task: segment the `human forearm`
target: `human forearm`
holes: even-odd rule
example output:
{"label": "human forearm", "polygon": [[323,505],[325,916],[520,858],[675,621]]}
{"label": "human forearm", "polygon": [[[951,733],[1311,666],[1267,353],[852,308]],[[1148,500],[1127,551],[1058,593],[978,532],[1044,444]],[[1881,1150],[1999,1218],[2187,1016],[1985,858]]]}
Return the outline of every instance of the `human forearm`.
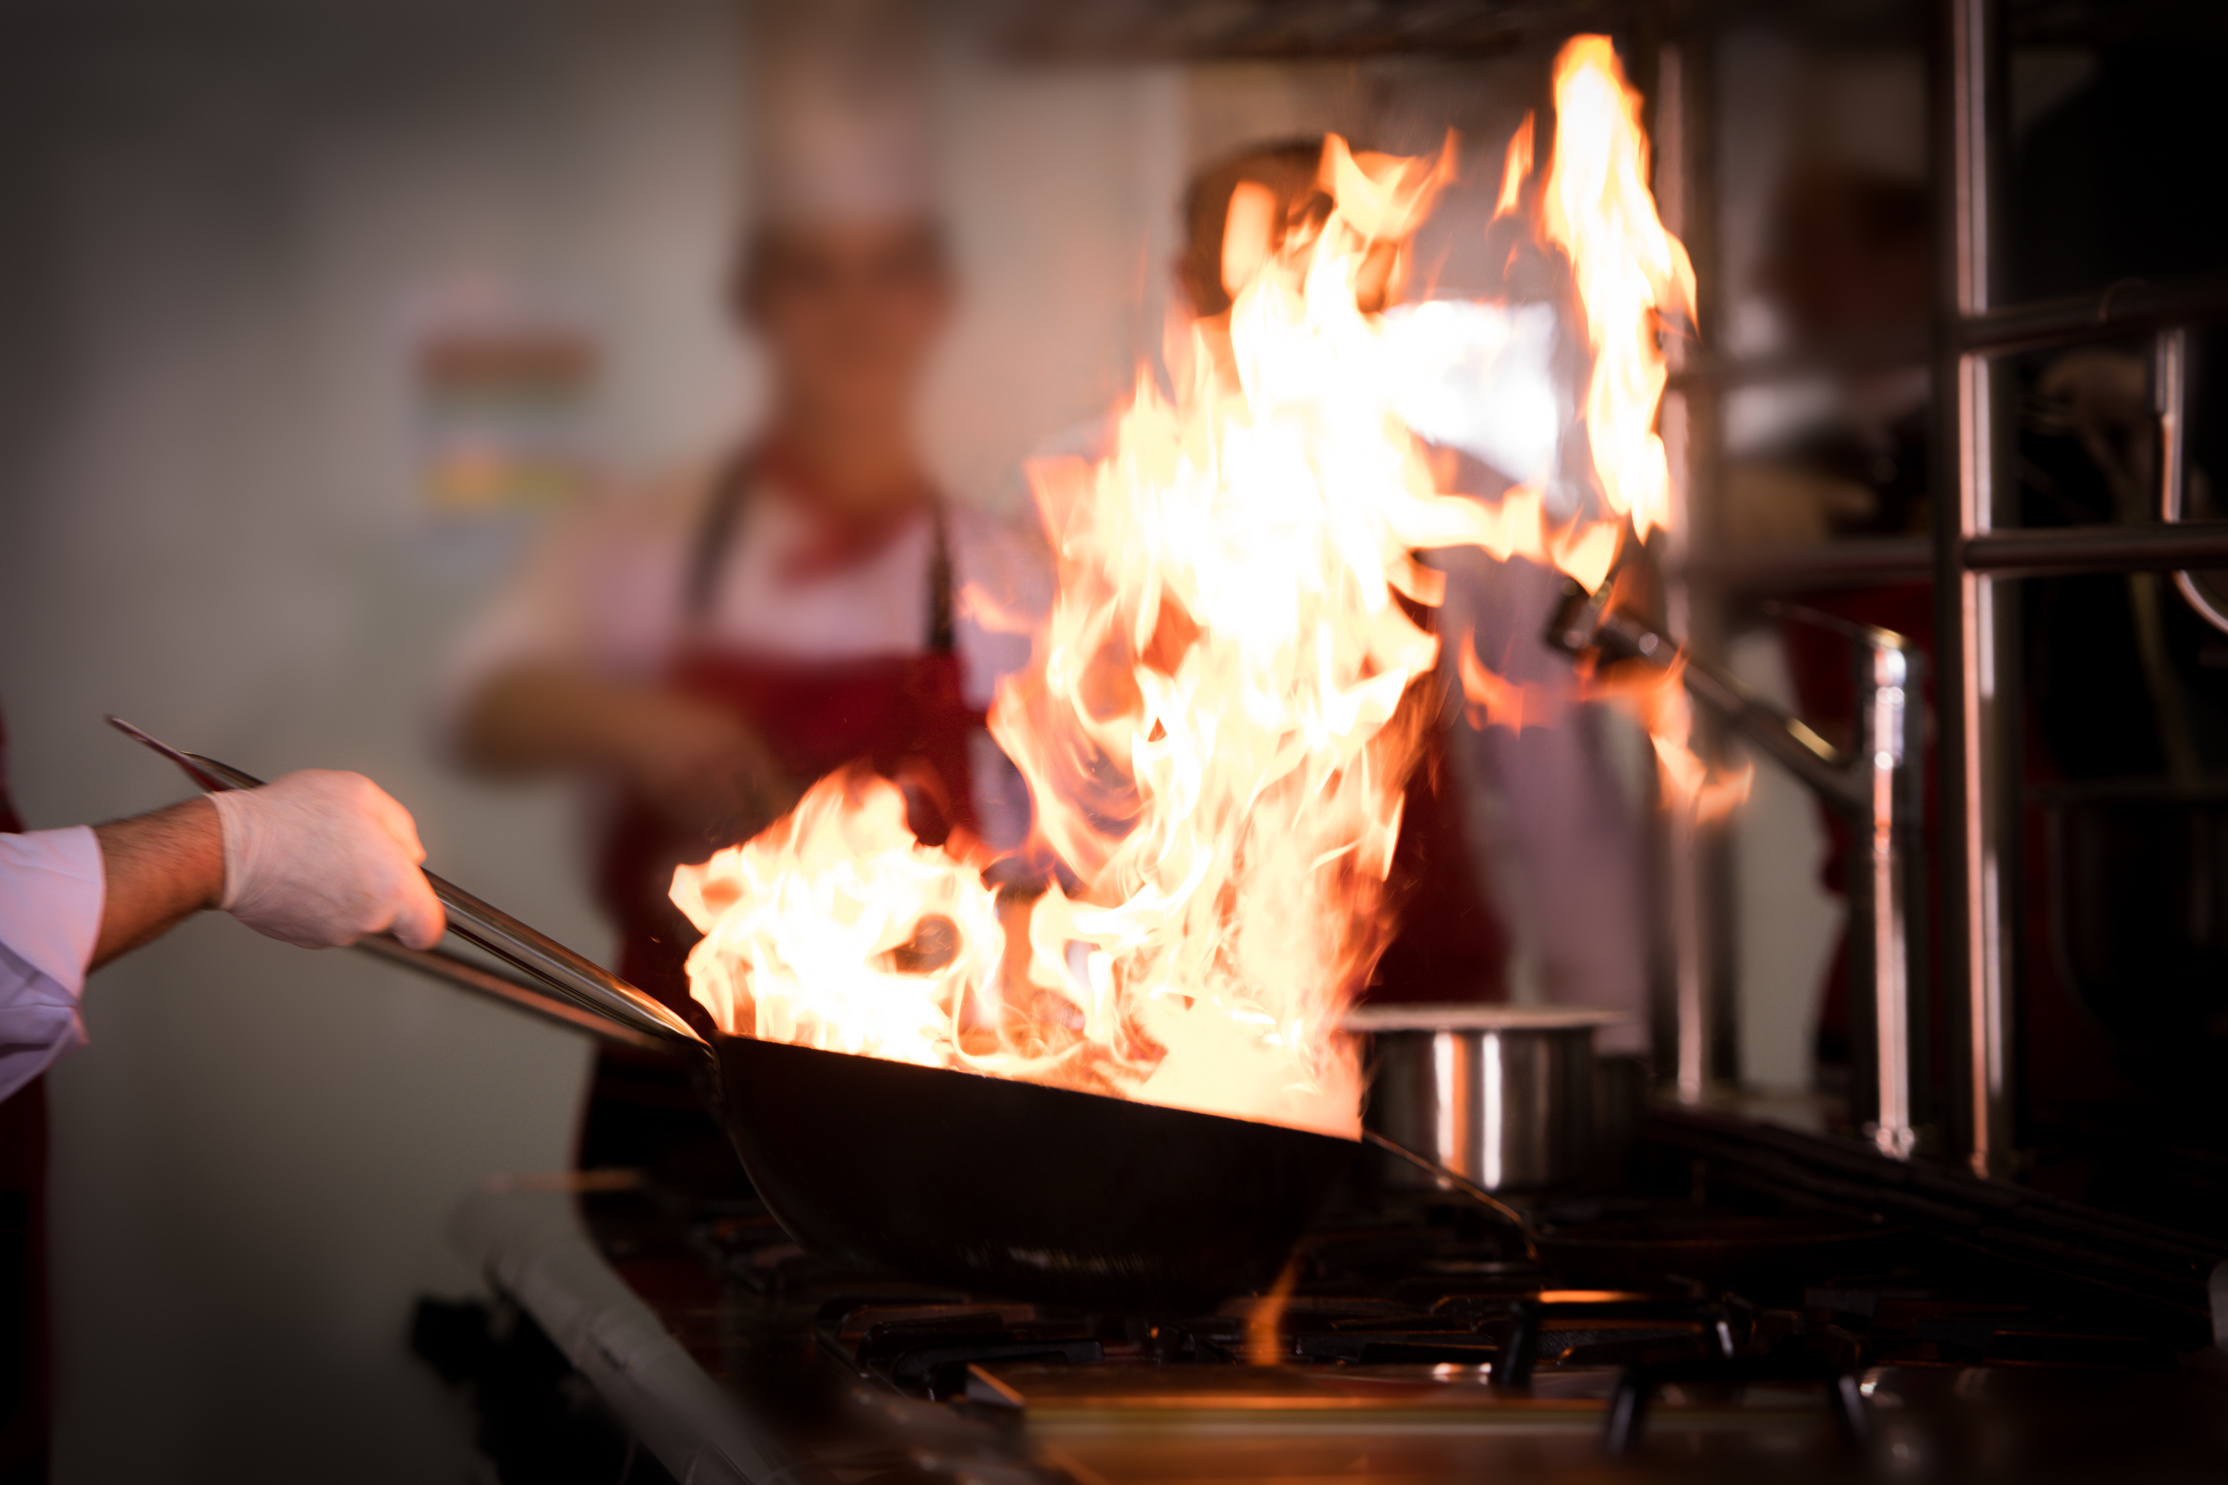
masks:
{"label": "human forearm", "polygon": [[196,798],[146,815],[96,826],[106,884],[101,923],[89,967],[95,968],[157,937],[191,913],[217,906],[224,889],[225,871],[222,834],[216,811],[206,798]]}
{"label": "human forearm", "polygon": [[482,686],[463,715],[459,741],[466,761],[476,768],[495,774],[517,774],[580,766],[624,768],[631,757],[631,724],[653,695],[648,688],[606,680],[555,666],[519,665],[495,674]]}
{"label": "human forearm", "polygon": [[554,769],[586,769],[616,780],[652,805],[674,825],[721,840],[745,839],[791,807],[803,784],[788,777],[763,738],[731,708],[671,688],[602,678],[560,669],[519,667],[492,677],[465,715],[462,737],[466,759],[488,772],[515,775]]}
{"label": "human forearm", "polygon": [[430,947],[443,932],[444,914],[418,866],[425,856],[408,812],[369,780],[351,773],[305,770],[254,789],[195,799],[150,814],[94,827],[105,883],[101,920],[87,968],[91,970],[151,940],[197,910],[224,908],[261,933],[305,948],[350,944],[367,934],[390,931],[412,947]]}

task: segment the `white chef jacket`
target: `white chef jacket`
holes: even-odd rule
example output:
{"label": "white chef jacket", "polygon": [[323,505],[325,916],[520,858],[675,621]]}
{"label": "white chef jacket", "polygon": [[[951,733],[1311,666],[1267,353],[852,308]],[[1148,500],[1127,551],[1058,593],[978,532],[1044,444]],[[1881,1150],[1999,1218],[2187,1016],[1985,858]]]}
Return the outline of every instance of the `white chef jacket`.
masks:
{"label": "white chef jacket", "polygon": [[105,903],[105,872],[97,838],[88,826],[0,836],[0,1100],[10,1096],[44,1072],[57,1058],[86,1040],[78,1007],[86,970],[95,947]]}
{"label": "white chef jacket", "polygon": [[[795,558],[819,538],[812,515],[764,477],[742,506],[739,523],[721,554],[710,611],[693,629],[686,595],[716,472],[699,469],[663,483],[599,496],[561,518],[461,640],[442,687],[443,714],[452,725],[478,687],[501,670],[523,663],[561,664],[619,680],[652,681],[690,641],[792,660],[841,660],[920,653],[926,645],[934,528],[925,513],[870,556],[837,569],[798,576]],[[1000,678],[1027,665],[1033,627],[1049,606],[1053,584],[1049,558],[1027,535],[963,503],[947,502],[944,517],[956,599],[954,642],[967,703],[987,709]],[[971,738],[970,766],[977,818],[986,841],[1002,849],[1020,844],[1030,820],[1026,786],[986,732]]]}

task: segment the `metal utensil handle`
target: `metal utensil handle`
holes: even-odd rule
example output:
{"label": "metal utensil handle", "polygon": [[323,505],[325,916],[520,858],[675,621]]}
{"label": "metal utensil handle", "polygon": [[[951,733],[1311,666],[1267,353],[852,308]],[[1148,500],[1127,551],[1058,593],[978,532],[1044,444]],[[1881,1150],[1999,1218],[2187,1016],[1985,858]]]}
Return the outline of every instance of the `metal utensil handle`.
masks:
{"label": "metal utensil handle", "polygon": [[586,1009],[670,1043],[704,1047],[703,1037],[667,1007],[588,959],[428,870],[423,874],[448,911],[453,932],[538,979]]}
{"label": "metal utensil handle", "polygon": [[455,987],[466,989],[557,1026],[615,1044],[654,1052],[668,1045],[665,1040],[621,1025],[598,1012],[585,1009],[542,988],[540,983],[499,973],[493,969],[442,950],[415,950],[384,934],[362,938],[350,947]]}
{"label": "metal utensil handle", "polygon": [[[2160,473],[2162,522],[2171,525],[2182,522],[2188,482],[2186,449],[2187,433],[2187,325],[2178,325],[2161,333],[2154,344],[2153,385],[2155,410],[2160,423],[2161,443]],[[2174,584],[2187,603],[2214,628],[2228,634],[2228,617],[2189,569],[2174,572]]]}
{"label": "metal utensil handle", "polygon": [[1448,1188],[1458,1192],[1485,1207],[1513,1227],[1523,1243],[1526,1257],[1536,1263],[1540,1257],[1532,1227],[1522,1213],[1459,1173],[1373,1130],[1364,1129],[1363,1138],[1368,1142],[1434,1176]]}
{"label": "metal utensil handle", "polygon": [[[543,983],[574,1004],[594,1014],[667,1043],[706,1046],[696,1031],[663,1005],[600,966],[429,870],[423,875],[447,911],[451,931]],[[110,724],[178,764],[194,781],[213,791],[261,787],[262,779],[211,758],[172,747],[111,715]]]}

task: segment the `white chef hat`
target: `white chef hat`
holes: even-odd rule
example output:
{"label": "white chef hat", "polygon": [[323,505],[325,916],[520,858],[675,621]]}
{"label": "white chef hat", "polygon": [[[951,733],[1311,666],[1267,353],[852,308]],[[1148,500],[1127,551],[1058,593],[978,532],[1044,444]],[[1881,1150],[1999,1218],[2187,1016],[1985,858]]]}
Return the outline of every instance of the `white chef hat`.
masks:
{"label": "white chef hat", "polygon": [[756,56],[754,98],[758,217],[762,224],[886,220],[932,215],[937,205],[932,115],[919,15],[909,0],[817,0],[817,4],[768,2],[758,6],[753,29]]}

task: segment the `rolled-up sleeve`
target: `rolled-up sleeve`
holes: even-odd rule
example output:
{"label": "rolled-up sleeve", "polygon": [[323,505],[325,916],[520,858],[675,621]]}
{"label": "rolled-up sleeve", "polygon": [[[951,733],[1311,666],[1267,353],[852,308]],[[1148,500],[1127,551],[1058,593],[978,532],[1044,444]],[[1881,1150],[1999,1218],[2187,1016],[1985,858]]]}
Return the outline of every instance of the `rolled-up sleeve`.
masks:
{"label": "rolled-up sleeve", "polygon": [[104,907],[105,876],[98,842],[91,828],[84,827],[0,836],[0,1100],[12,1095],[85,1038],[78,1007],[86,970],[96,943]]}
{"label": "rolled-up sleeve", "polygon": [[455,747],[473,700],[494,676],[521,663],[576,668],[607,677],[639,678],[668,661],[680,630],[688,551],[706,487],[704,475],[692,472],[652,487],[606,493],[561,516],[543,533],[517,570],[465,630],[445,665],[434,697],[437,735],[445,747]]}

